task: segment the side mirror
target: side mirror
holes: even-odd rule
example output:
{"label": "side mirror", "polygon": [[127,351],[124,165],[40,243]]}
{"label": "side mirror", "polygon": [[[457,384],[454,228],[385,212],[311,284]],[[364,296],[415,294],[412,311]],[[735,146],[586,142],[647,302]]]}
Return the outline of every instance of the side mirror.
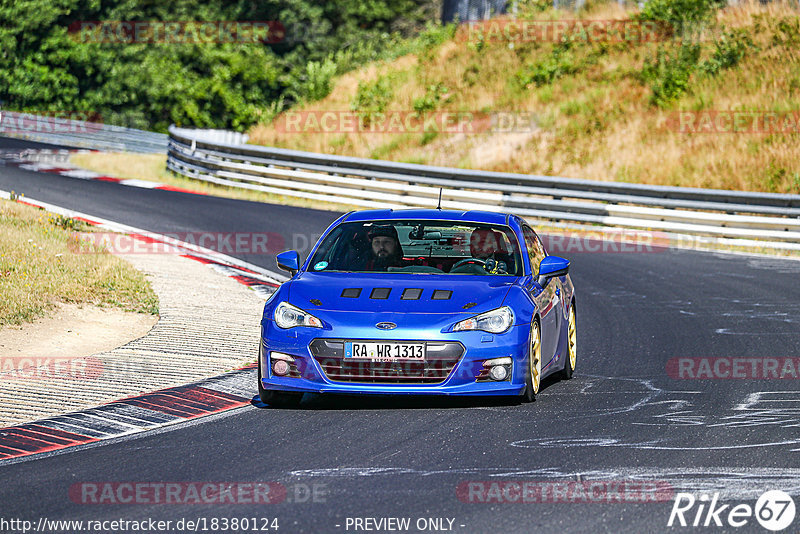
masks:
{"label": "side mirror", "polygon": [[569,273],[569,260],[555,256],[548,256],[541,260],[539,267],[539,272],[538,283],[543,287],[550,278],[563,276]]}
{"label": "side mirror", "polygon": [[290,272],[294,276],[299,270],[299,264],[300,264],[298,251],[286,251],[278,254],[276,258],[278,267],[283,270]]}

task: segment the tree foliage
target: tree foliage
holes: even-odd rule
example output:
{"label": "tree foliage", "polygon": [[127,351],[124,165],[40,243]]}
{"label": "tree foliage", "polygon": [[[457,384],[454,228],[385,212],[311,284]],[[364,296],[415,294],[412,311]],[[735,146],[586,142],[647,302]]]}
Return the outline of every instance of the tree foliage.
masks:
{"label": "tree foliage", "polygon": [[[0,0],[0,105],[7,109],[37,112],[86,112],[98,114],[104,122],[162,131],[171,123],[200,127],[245,129],[278,104],[323,98],[330,90],[332,76],[380,56],[404,37],[414,33],[436,15],[433,0],[235,0],[227,1],[171,0],[167,3],[150,0]],[[150,43],[96,42],[69,30],[81,21],[279,21],[285,29],[285,36],[279,43]]]}

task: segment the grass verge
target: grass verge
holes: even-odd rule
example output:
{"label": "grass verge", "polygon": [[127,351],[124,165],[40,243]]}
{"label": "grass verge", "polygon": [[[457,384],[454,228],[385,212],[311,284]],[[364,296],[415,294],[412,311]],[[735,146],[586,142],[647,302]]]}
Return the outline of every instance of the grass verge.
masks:
{"label": "grass verge", "polygon": [[108,306],[141,313],[158,314],[158,299],[144,275],[125,261],[104,251],[93,253],[76,253],[70,243],[75,241],[74,233],[91,231],[90,227],[80,221],[48,213],[43,210],[3,199],[0,203],[0,326],[22,324],[43,316],[59,302]]}

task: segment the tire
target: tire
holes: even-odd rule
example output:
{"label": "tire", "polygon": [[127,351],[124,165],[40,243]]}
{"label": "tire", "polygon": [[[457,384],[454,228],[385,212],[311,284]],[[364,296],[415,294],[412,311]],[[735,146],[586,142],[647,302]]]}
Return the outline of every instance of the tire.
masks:
{"label": "tire", "polygon": [[538,319],[534,319],[531,328],[531,333],[529,339],[525,383],[525,389],[522,394],[522,402],[533,402],[538,394],[541,382],[541,331]]}
{"label": "tire", "polygon": [[576,322],[575,307],[571,303],[568,319],[567,355],[563,370],[561,372],[560,377],[565,380],[568,380],[572,378],[576,365]]}
{"label": "tire", "polygon": [[259,350],[258,367],[258,375],[257,380],[259,397],[262,403],[266,404],[272,407],[295,407],[299,405],[303,395],[302,393],[292,392],[286,392],[264,389],[261,382],[262,372],[262,362],[263,356]]}

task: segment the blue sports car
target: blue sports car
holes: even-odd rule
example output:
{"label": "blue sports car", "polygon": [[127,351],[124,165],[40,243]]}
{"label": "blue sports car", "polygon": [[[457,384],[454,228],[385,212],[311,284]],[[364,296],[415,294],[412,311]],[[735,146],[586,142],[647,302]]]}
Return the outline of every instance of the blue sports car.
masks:
{"label": "blue sports car", "polygon": [[569,380],[576,366],[576,317],[574,288],[568,274],[569,260],[547,254],[536,232],[519,216],[489,212],[410,209],[357,211],[344,214],[325,231],[303,265],[295,250],[278,254],[278,266],[293,275],[266,302],[261,323],[258,390],[263,403],[286,406],[298,403],[303,393],[515,396],[525,401],[534,401],[543,378],[555,372]]}

